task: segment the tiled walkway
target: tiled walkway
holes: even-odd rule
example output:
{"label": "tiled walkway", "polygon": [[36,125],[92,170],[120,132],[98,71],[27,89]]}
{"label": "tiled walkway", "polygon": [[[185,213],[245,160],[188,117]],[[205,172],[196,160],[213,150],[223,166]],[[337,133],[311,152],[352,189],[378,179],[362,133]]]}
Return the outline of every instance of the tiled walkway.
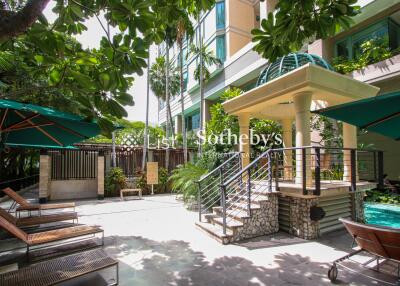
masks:
{"label": "tiled walkway", "polygon": [[[146,196],[143,200],[121,201],[117,199],[82,201],[77,203],[81,223],[100,225],[106,232],[105,250],[120,261],[120,285],[149,285],[153,286],[164,285],[267,285],[331,285],[326,275],[329,266],[329,262],[343,255],[350,250],[351,239],[344,231],[334,233],[316,241],[306,241],[281,233],[271,236],[262,237],[233,245],[222,245],[195,228],[194,223],[198,213],[186,211],[181,202],[176,201],[174,195]],[[380,285],[370,280],[343,271],[339,273],[339,285]]]}

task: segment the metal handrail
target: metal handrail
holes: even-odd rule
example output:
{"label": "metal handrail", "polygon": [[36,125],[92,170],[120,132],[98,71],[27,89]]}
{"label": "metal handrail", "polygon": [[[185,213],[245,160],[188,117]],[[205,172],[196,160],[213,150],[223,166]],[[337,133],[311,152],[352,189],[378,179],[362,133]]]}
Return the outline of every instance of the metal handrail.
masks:
{"label": "metal handrail", "polygon": [[230,154],[234,155],[232,156],[226,161],[217,167],[215,168],[207,174],[206,175],[201,177],[197,182],[199,183],[201,182],[213,174],[224,166],[228,163],[234,158],[242,152],[231,152],[229,153],[225,153],[228,155],[232,155]]}

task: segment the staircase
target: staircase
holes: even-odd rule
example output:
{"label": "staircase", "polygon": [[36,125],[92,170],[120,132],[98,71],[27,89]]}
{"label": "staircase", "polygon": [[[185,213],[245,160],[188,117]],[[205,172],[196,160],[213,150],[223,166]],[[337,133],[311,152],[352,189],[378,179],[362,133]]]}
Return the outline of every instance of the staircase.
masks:
{"label": "staircase", "polygon": [[245,168],[241,169],[240,153],[235,154],[223,164],[203,178],[199,183],[199,203],[200,207],[199,216],[199,221],[195,223],[199,228],[221,243],[225,244],[253,237],[274,233],[279,230],[278,217],[278,193],[276,192],[272,183],[272,172],[271,156],[268,150]]}

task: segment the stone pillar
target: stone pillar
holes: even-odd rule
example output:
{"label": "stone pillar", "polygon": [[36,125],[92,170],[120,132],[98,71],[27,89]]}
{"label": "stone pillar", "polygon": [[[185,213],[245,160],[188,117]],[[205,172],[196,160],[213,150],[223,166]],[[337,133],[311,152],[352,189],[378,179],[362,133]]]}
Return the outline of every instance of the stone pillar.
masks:
{"label": "stone pillar", "polygon": [[[288,148],[293,147],[292,138],[292,119],[285,119],[281,121],[282,131],[283,146],[284,148]],[[287,150],[285,151],[284,152],[284,180],[292,180],[293,176],[293,168],[292,163],[293,159],[291,150]]]}
{"label": "stone pillar", "polygon": [[181,115],[177,115],[174,122],[174,128],[175,134],[182,133],[181,130],[182,132],[182,117]]}
{"label": "stone pillar", "polygon": [[[312,97],[312,92],[300,92],[302,93],[295,94],[293,98],[294,99],[296,124],[296,147],[310,146],[311,142],[311,138],[310,123],[311,118],[310,109]],[[302,183],[303,179],[303,169],[302,154],[303,150],[296,150],[296,174],[295,183]],[[310,150],[306,150],[306,178],[307,186],[310,186],[312,182],[311,164],[311,159]]]}
{"label": "stone pillar", "polygon": [[203,120],[203,125],[204,131],[206,126],[206,125],[208,121],[209,121],[211,117],[210,112],[210,108],[212,104],[213,103],[209,100],[205,99],[203,102],[203,118],[200,120]]}
{"label": "stone pillar", "polygon": [[249,131],[250,115],[247,113],[242,114],[238,115],[239,125],[240,130],[239,133],[239,151],[242,152],[242,166],[243,168],[247,166],[250,162],[250,148]]}
{"label": "stone pillar", "polygon": [[39,165],[40,163],[39,170],[39,202],[41,203],[45,203],[49,200],[51,193],[50,187],[51,173],[51,162],[50,157],[47,153],[46,151],[41,151],[40,154]]}
{"label": "stone pillar", "polygon": [[[343,147],[346,148],[352,148],[356,149],[357,147],[357,127],[346,123],[343,123]],[[351,151],[349,150],[345,150],[343,151],[344,169],[343,180],[349,182],[351,181]],[[356,173],[356,177],[357,179],[357,175]]]}
{"label": "stone pillar", "polygon": [[104,185],[105,167],[104,154],[101,152],[99,152],[97,160],[97,189],[98,199],[102,200],[103,198],[104,200]]}

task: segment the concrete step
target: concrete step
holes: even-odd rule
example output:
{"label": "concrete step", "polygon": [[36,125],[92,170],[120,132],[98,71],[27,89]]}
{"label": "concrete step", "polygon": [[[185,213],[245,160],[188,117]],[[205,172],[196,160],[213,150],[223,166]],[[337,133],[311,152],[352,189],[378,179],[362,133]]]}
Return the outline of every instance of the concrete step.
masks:
{"label": "concrete step", "polygon": [[[228,205],[228,209],[239,209],[243,211],[247,211],[247,204],[243,203],[237,203],[239,202],[231,203],[233,202],[228,202],[227,205]],[[260,205],[257,203],[252,203],[251,206],[251,210],[258,210],[260,209]]]}
{"label": "concrete step", "polygon": [[223,233],[223,231],[221,226],[219,225],[215,225],[210,223],[202,222],[196,222],[195,224],[197,228],[201,230],[210,236],[210,237],[223,244],[227,244],[229,243],[229,239],[233,236],[233,232],[229,229],[228,228],[225,236]]}
{"label": "concrete step", "polygon": [[[230,219],[228,216],[226,225],[227,229],[229,229],[233,232],[238,228],[244,227],[242,226],[244,225],[243,223],[232,218]],[[212,223],[219,225],[222,229],[223,223],[223,218],[221,217],[217,217],[212,219]]]}

